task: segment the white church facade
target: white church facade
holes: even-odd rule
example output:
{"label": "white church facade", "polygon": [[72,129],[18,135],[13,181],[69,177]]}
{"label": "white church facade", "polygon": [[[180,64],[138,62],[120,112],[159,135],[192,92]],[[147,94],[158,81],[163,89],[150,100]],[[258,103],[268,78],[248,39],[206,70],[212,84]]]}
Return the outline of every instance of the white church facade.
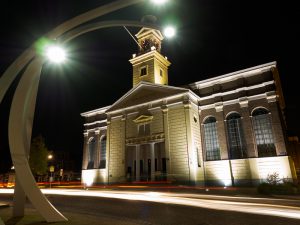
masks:
{"label": "white church facade", "polygon": [[137,181],[166,181],[190,184],[231,186],[236,185],[255,185],[266,180],[268,175],[277,172],[280,177],[292,180],[296,180],[296,175],[293,162],[287,154],[284,113],[283,115],[284,103],[276,62],[272,62],[243,70],[186,85],[185,87],[174,87],[168,85],[168,69],[170,62],[161,53],[161,44],[163,37],[159,31],[143,28],[136,36],[140,45],[139,53],[133,56],[130,62],[133,67],[133,88],[111,105],[80,114],[85,118],[82,172],[82,182],[87,185],[119,183]]}

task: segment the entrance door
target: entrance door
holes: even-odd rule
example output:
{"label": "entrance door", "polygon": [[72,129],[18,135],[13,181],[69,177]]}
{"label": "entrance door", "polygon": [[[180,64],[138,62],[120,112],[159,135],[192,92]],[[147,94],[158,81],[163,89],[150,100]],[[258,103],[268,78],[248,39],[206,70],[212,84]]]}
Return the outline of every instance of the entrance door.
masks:
{"label": "entrance door", "polygon": [[137,170],[136,165],[136,160],[134,160],[134,176],[136,180],[136,168]]}
{"label": "entrance door", "polygon": [[148,159],[148,178],[147,176],[148,180],[151,180],[151,159]]}
{"label": "entrance door", "polygon": [[167,171],[166,158],[162,158],[162,179],[165,180],[166,180],[167,176]]}
{"label": "entrance door", "polygon": [[140,176],[141,180],[144,180],[145,179],[145,175],[142,173],[144,173],[143,164],[143,160],[140,160]]}

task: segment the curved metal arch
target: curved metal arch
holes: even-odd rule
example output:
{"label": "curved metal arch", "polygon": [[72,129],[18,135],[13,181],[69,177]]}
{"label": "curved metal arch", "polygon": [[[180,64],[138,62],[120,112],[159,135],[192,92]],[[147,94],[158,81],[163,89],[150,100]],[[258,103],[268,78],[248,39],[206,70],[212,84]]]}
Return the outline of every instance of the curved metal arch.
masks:
{"label": "curved metal arch", "polygon": [[[46,34],[45,37],[55,40],[67,32],[82,24],[90,21],[104,15],[117,10],[136,4],[146,1],[144,0],[119,0],[96,8],[86,12],[71,19],[63,23],[55,28],[51,31]],[[22,69],[24,69],[28,64],[36,55],[35,46],[36,42],[23,52],[6,70],[0,79],[0,105],[7,91],[10,86]]]}
{"label": "curved metal arch", "polygon": [[[44,217],[47,222],[54,222],[65,221],[67,220],[47,199],[37,187],[29,166],[28,159],[28,153],[30,148],[30,144],[35,103],[40,75],[44,60],[35,54],[35,43],[22,53],[9,67],[4,73],[0,79],[0,103],[1,103],[6,92],[22,69],[27,68],[22,76],[14,95],[11,108],[9,122],[9,140],[11,157],[14,164],[17,177],[26,177],[26,179],[18,179],[18,183],[22,186],[24,192],[37,210]],[[120,0],[97,8],[80,15],[60,25],[52,31],[47,34],[47,37],[55,40],[60,36],[69,31],[73,28],[107,13],[144,1],[145,0]],[[77,37],[80,35],[73,34]]]}
{"label": "curved metal arch", "polygon": [[[26,177],[27,179],[18,180],[24,191],[34,206],[48,222],[61,221],[67,220],[62,214],[58,212],[50,202],[46,198],[37,187],[28,163],[28,154],[30,147],[30,143],[36,96],[37,93],[39,80],[42,67],[44,61],[41,57],[37,57],[31,62],[30,62],[21,79],[15,92],[12,103],[9,121],[9,141],[12,160],[15,167],[16,174],[20,177]],[[74,32],[73,38],[80,36],[75,33]],[[80,30],[82,34],[87,33]],[[139,26],[144,26],[144,23]],[[103,28],[98,26],[98,29]]]}
{"label": "curved metal arch", "polygon": [[86,33],[101,29],[115,27],[123,26],[134,27],[145,27],[153,29],[159,30],[162,28],[161,27],[154,24],[140,22],[136,21],[124,20],[109,20],[111,21],[98,22],[85,25],[81,26],[70,31],[58,38],[57,41],[63,43],[71,41],[73,39]]}

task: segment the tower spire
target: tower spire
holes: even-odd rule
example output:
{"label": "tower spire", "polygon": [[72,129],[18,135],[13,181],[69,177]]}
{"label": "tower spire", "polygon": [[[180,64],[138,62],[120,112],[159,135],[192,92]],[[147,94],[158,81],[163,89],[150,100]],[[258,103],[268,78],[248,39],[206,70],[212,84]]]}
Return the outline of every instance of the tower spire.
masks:
{"label": "tower spire", "polygon": [[[160,31],[158,30],[143,27],[139,32],[135,35],[139,44],[138,54],[133,54],[133,58],[129,60],[133,67],[133,86],[136,86],[139,82],[144,81],[158,84],[167,85],[168,83],[168,68],[171,63],[161,53],[161,45],[164,38]],[[149,23],[156,23],[156,17],[149,15],[143,17],[142,21]]]}

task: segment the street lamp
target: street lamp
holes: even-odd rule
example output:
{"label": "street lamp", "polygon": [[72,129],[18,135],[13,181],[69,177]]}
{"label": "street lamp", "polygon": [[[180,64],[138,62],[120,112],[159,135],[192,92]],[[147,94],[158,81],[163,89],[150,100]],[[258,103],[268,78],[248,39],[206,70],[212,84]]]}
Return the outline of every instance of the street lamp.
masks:
{"label": "street lamp", "polygon": [[175,28],[171,26],[167,26],[164,30],[163,32],[165,36],[165,37],[170,38],[174,37],[176,33]]}
{"label": "street lamp", "polygon": [[[18,74],[25,68],[17,87],[12,101],[9,119],[9,126],[8,133],[11,156],[16,172],[16,183],[14,199],[14,207],[13,212],[14,216],[24,216],[24,211],[25,197],[27,196],[30,201],[40,214],[44,217],[47,222],[53,222],[66,221],[67,219],[57,210],[53,206],[42,193],[38,187],[32,174],[29,165],[28,160],[32,130],[36,99],[40,75],[45,59],[42,55],[37,54],[35,48],[36,42],[31,47],[24,51],[10,66],[5,72],[0,79],[0,103],[6,92]],[[79,26],[82,24],[106,14],[125,7],[145,1],[146,0],[119,0],[97,8],[80,15],[60,25],[46,35],[46,39],[52,41],[61,39],[62,42],[66,42],[78,36],[91,31],[103,28],[117,26],[137,26],[158,29],[156,26],[140,22],[124,21],[107,21]],[[62,50],[56,46],[54,49],[49,47],[46,54],[55,61],[58,62],[64,61],[66,57]],[[154,1],[157,3],[161,3],[161,1]]]}
{"label": "street lamp", "polygon": [[166,3],[168,0],[151,0],[154,4],[158,4],[158,5]]}
{"label": "street lamp", "polygon": [[59,63],[63,63],[66,59],[66,53],[64,49],[60,46],[56,45],[49,45],[51,46],[47,46],[45,50],[45,54],[46,56],[50,61],[58,64]]}
{"label": "street lamp", "polygon": [[50,154],[47,156],[48,160],[50,160],[54,157],[52,156],[54,155]]}

